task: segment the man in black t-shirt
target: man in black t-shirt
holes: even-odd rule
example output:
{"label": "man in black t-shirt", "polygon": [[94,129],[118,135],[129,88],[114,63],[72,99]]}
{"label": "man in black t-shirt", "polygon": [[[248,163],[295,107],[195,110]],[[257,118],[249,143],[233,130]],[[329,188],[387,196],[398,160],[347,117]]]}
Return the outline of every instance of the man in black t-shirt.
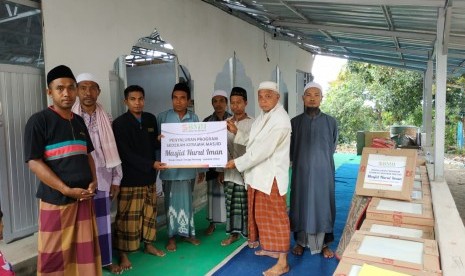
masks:
{"label": "man in black t-shirt", "polygon": [[101,262],[93,204],[92,200],[97,184],[94,162],[90,153],[94,150],[89,134],[82,118],[70,111],[77,96],[76,80],[71,70],[63,64],[52,69],[47,75],[47,93],[53,103],[50,107],[31,116],[25,127],[25,158],[31,170],[39,178],[40,182],[37,192],[37,196],[40,200],[39,207],[39,222],[37,274],[84,275],[102,275]]}

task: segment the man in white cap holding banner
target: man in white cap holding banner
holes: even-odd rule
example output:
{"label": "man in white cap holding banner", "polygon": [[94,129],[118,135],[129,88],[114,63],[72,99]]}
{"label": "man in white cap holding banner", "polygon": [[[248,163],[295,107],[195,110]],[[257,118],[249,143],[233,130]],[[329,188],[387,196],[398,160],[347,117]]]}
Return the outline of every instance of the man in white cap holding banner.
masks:
{"label": "man in white cap holding banner", "polygon": [[[262,111],[253,123],[249,136],[244,138],[246,146],[246,153],[235,159],[228,161],[226,168],[237,168],[238,172],[243,172],[248,193],[249,248],[257,248],[260,242],[261,249],[255,251],[255,255],[272,257],[277,259],[277,263],[272,267],[262,273],[266,276],[273,276],[285,274],[289,271],[287,256],[290,245],[290,230],[289,219],[286,209],[286,194],[288,190],[289,178],[289,167],[290,163],[289,156],[291,129],[290,119],[283,106],[279,102],[280,96],[278,86],[275,82],[266,81],[259,84],[258,92],[258,102]],[[236,141],[240,141],[240,137],[236,136]]]}
{"label": "man in white cap holding banner", "polygon": [[82,73],[76,77],[78,101],[73,106],[72,111],[82,117],[88,129],[90,137],[95,149],[92,154],[95,163],[98,185],[94,199],[97,221],[100,248],[102,260],[102,265],[112,273],[118,274],[122,272],[121,266],[112,263],[112,248],[111,219],[110,215],[111,201],[118,196],[120,183],[122,178],[122,172],[121,163],[116,144],[111,124],[112,118],[97,101],[100,94],[100,88],[97,80],[94,75],[87,73]]}
{"label": "man in white cap holding banner", "polygon": [[331,258],[335,255],[327,245],[334,240],[333,229],[335,218],[335,168],[333,156],[336,149],[338,134],[337,124],[334,118],[322,112],[319,108],[322,98],[322,87],[313,81],[305,86],[302,98],[305,106],[305,111],[291,120],[292,129],[291,146],[292,175],[290,205],[290,218],[296,244],[291,253],[297,255],[302,255],[306,246],[310,249],[311,254],[321,253],[326,258]]}

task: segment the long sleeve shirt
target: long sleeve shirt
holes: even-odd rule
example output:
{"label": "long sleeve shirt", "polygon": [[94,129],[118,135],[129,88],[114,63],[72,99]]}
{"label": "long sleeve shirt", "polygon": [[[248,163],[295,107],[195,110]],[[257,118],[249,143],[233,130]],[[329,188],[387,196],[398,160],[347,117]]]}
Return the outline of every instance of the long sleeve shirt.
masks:
{"label": "long sleeve shirt", "polygon": [[156,152],[159,148],[159,143],[157,138],[158,132],[156,117],[152,114],[147,112],[143,112],[139,121],[135,116],[128,111],[124,114],[118,117],[113,123],[113,129],[118,150],[122,162],[123,176],[121,183],[121,187],[140,187],[155,184],[157,173],[153,166],[156,160]]}
{"label": "long sleeve shirt", "polygon": [[[119,187],[123,175],[122,172],[122,166],[118,165],[112,168],[106,168],[104,156],[102,149],[101,142],[99,135],[96,112],[94,112],[90,115],[87,113],[82,111],[81,116],[84,120],[89,132],[89,134],[95,149],[91,154],[93,158],[95,163],[97,179],[98,183],[98,190],[103,191],[110,191],[111,185],[118,185]],[[110,121],[112,123],[112,118],[110,114],[107,114]]]}
{"label": "long sleeve shirt", "polygon": [[[186,114],[181,119],[179,116],[172,108],[166,111],[161,113],[157,116],[158,127],[159,135],[161,132],[161,124],[166,123],[184,123],[199,122],[198,116],[194,113],[188,110]],[[186,180],[195,179],[197,173],[201,172],[205,172],[205,169],[185,168],[171,168],[173,169],[168,169],[160,171],[160,175],[159,176],[161,180]]]}
{"label": "long sleeve shirt", "polygon": [[[245,138],[249,136],[250,130],[254,121],[251,117],[247,117],[242,120],[235,123],[238,129],[236,134],[228,132],[227,136],[228,140],[228,160],[230,160],[242,156],[246,151],[246,143],[244,143]],[[243,175],[236,169],[224,169],[224,181],[232,182],[241,185],[245,185]],[[240,137],[245,137],[241,140]],[[237,136],[240,139],[236,139]]]}
{"label": "long sleeve shirt", "polygon": [[253,123],[249,137],[235,137],[239,140],[247,141],[246,151],[244,155],[235,159],[235,164],[238,171],[243,172],[246,183],[253,188],[270,195],[274,179],[275,177],[280,195],[283,195],[287,193],[289,183],[290,147],[291,124],[289,116],[279,102],[273,109],[266,113],[262,111]]}

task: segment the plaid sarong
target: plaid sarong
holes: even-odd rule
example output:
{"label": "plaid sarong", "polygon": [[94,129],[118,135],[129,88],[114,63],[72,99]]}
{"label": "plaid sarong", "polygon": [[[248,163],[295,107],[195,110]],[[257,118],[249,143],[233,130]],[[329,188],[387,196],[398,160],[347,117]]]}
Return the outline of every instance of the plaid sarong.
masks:
{"label": "plaid sarong", "polygon": [[111,204],[110,196],[108,191],[104,191],[96,190],[96,195],[94,198],[95,209],[100,249],[102,262],[102,265],[105,266],[112,264],[112,247],[111,224],[111,216],[110,212]]}
{"label": "plaid sarong", "polygon": [[270,196],[249,186],[248,189],[248,206],[249,214],[248,218],[249,228],[249,242],[253,242],[259,239],[261,247],[264,250],[272,252],[287,253],[290,247],[290,224],[288,214],[287,215],[286,195],[281,196],[277,186],[276,179],[274,179]]}
{"label": "plaid sarong", "polygon": [[55,205],[41,201],[39,204],[39,222],[38,245],[37,275],[84,275],[89,276],[98,275],[102,275],[101,262],[98,240],[97,228],[92,200],[85,200],[65,205]]}
{"label": "plaid sarong", "polygon": [[226,216],[225,195],[224,188],[222,184],[220,184],[216,178],[207,181],[207,203],[208,201],[207,210],[207,220],[214,223],[222,223],[226,221],[227,214]]}
{"label": "plaid sarong", "polygon": [[248,217],[247,196],[247,192],[244,185],[239,185],[232,182],[224,182],[224,188],[226,199],[226,209],[227,213],[226,228],[226,233],[239,233],[246,237],[248,236]]}
{"label": "plaid sarong", "polygon": [[148,185],[150,186],[136,187],[120,187],[120,192],[118,198],[117,214],[115,221],[116,226],[115,241],[115,248],[121,251],[128,252],[139,250],[141,239],[143,242],[150,243],[156,240],[156,235],[157,200],[155,185]]}

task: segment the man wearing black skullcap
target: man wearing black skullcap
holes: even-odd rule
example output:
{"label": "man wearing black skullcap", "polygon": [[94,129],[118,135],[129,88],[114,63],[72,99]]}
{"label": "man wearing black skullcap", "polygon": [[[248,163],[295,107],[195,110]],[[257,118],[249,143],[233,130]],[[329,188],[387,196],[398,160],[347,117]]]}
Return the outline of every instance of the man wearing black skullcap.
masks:
{"label": "man wearing black skullcap", "polygon": [[94,150],[88,131],[82,118],[71,111],[77,95],[76,80],[70,68],[61,65],[51,69],[47,75],[47,94],[52,101],[52,105],[30,117],[25,128],[25,157],[30,169],[39,178],[40,182],[36,195],[39,199],[39,222],[37,275],[49,274],[66,275],[102,275],[101,262],[95,217],[92,201],[97,184],[94,162],[90,153]]}
{"label": "man wearing black skullcap", "polygon": [[[193,199],[193,192],[196,175],[199,174],[198,183],[203,182],[205,175],[205,170],[193,168],[173,168],[160,171],[160,178],[163,184],[163,190],[165,197],[165,207],[169,240],[166,248],[169,252],[173,252],[177,250],[176,240],[176,236],[180,236],[183,240],[195,245],[199,245],[200,241],[196,237],[194,218]],[[187,109],[191,98],[190,89],[185,83],[179,83],[174,86],[172,93],[172,100],[173,108],[161,113],[157,117],[159,135],[161,132],[161,124],[168,123],[182,123],[199,122],[198,116],[193,112]]]}

